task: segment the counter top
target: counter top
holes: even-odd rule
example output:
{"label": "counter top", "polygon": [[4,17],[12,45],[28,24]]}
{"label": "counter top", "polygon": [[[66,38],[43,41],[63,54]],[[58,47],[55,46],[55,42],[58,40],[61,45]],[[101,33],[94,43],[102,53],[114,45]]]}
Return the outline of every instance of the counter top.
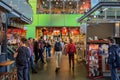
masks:
{"label": "counter top", "polygon": [[0,66],[7,66],[12,64],[16,61],[3,61],[5,62],[0,62]]}

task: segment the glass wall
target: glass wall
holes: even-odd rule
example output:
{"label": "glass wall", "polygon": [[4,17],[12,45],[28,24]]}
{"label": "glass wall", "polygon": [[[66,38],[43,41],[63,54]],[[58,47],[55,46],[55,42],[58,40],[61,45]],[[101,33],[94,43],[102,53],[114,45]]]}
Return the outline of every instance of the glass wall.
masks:
{"label": "glass wall", "polygon": [[90,5],[90,0],[37,0],[37,13],[42,14],[50,14],[48,13],[57,14],[79,14],[79,13],[83,14],[88,10],[89,10],[91,6]]}

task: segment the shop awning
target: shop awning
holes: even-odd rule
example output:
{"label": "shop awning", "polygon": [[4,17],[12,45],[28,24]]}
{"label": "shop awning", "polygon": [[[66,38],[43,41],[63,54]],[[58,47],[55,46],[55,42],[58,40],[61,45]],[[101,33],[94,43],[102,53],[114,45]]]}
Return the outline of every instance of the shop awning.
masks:
{"label": "shop awning", "polygon": [[16,18],[14,19],[19,18],[16,20],[20,20],[21,21],[22,20],[25,24],[29,24],[32,23],[33,12],[30,6],[26,1],[27,0],[1,0],[0,3],[0,7],[11,14],[11,18]]}
{"label": "shop awning", "polygon": [[109,23],[107,22],[111,23],[118,22],[120,21],[120,2],[118,1],[108,2],[104,2],[102,1],[100,2],[92,8],[87,12],[80,18],[77,20],[77,21],[81,23],[82,22],[97,23],[95,22],[102,23]]}

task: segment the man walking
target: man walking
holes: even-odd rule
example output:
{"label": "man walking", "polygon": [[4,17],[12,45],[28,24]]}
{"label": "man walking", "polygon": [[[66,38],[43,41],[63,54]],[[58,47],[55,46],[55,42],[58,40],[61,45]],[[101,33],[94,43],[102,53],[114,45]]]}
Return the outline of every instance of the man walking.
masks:
{"label": "man walking", "polygon": [[76,49],[75,45],[72,40],[73,39],[70,39],[68,44],[67,47],[66,51],[69,57],[69,66],[71,69],[71,60],[72,62],[72,68],[74,71],[74,54],[76,53]]}
{"label": "man walking", "polygon": [[54,45],[55,56],[56,62],[56,70],[55,70],[57,73],[60,68],[61,59],[62,53],[62,45],[59,38],[57,36],[57,40]]}

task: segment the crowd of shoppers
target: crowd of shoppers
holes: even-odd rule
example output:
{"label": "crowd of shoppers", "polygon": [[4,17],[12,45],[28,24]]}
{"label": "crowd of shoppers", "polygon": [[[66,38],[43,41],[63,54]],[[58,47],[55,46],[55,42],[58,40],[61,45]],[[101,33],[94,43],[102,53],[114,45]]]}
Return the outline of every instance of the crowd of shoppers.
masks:
{"label": "crowd of shoppers", "polygon": [[[18,80],[30,80],[30,72],[29,72],[31,69],[32,73],[37,73],[36,69],[35,68],[35,62],[37,65],[39,59],[43,65],[44,63],[45,65],[44,53],[46,50],[46,59],[50,58],[51,56],[51,50],[52,50],[51,48],[53,47],[54,51],[55,58],[56,62],[56,67],[55,72],[58,72],[60,68],[62,54],[64,51],[67,55],[68,53],[69,59],[69,66],[71,67],[71,59],[72,61],[73,66],[72,68],[74,68],[74,53],[76,53],[75,46],[72,42],[72,40],[71,38],[69,42],[66,46],[66,49],[64,49],[64,43],[60,37],[57,37],[55,42],[54,45],[52,47],[52,43],[50,39],[48,39],[45,41],[42,35],[39,40],[35,40],[31,38],[28,38],[28,40],[25,38],[21,38],[19,47],[18,48],[16,51],[15,55],[14,53],[14,58],[16,58],[16,62],[17,70]],[[74,50],[72,53],[71,50]],[[71,47],[73,48],[75,49],[71,49]]]}
{"label": "crowd of shoppers", "polygon": [[[43,63],[41,64],[45,64],[44,58],[43,54],[46,47],[46,52],[48,56],[45,57],[48,57],[46,58],[51,57],[51,52],[50,54],[51,50],[51,44],[48,43],[49,39],[46,43],[45,40],[44,41],[43,37],[42,35],[38,41],[31,38],[28,38],[28,41],[26,38],[22,37],[20,41],[20,44],[14,55],[14,57],[16,60],[16,64],[17,70],[18,80],[30,80],[30,68],[32,71],[32,73],[37,73],[36,69],[35,68],[35,62],[37,65],[38,60],[41,59],[39,60]],[[34,58],[35,56],[35,60]]]}
{"label": "crowd of shoppers", "polygon": [[[52,40],[48,39],[45,41],[42,36],[38,41],[31,38],[28,38],[28,40],[25,38],[21,38],[19,47],[17,49],[14,55],[14,58],[16,58],[16,64],[17,70],[18,80],[30,80],[30,68],[32,71],[32,73],[37,73],[36,69],[35,68],[35,62],[37,65],[39,58],[42,64],[45,64],[44,58],[45,56],[43,55],[46,48],[46,59],[51,57],[51,53],[52,47],[51,41]],[[56,62],[56,67],[55,72],[58,72],[60,69],[61,60],[62,54],[68,55],[69,63],[69,68],[73,70],[74,72],[74,64],[75,66],[74,62],[75,58],[74,59],[76,52],[76,45],[74,44],[72,39],[69,39],[69,42],[66,44],[65,45],[61,38],[57,37],[55,42],[53,46],[54,53]],[[116,44],[114,39],[110,38],[107,40],[109,41],[108,56],[108,64],[110,65],[111,77],[112,80],[119,80],[119,75],[118,77],[117,69],[116,65],[118,65],[116,61],[116,56],[115,56],[120,50],[118,45]],[[35,55],[35,60],[34,58]],[[119,58],[118,56],[117,58]]]}

